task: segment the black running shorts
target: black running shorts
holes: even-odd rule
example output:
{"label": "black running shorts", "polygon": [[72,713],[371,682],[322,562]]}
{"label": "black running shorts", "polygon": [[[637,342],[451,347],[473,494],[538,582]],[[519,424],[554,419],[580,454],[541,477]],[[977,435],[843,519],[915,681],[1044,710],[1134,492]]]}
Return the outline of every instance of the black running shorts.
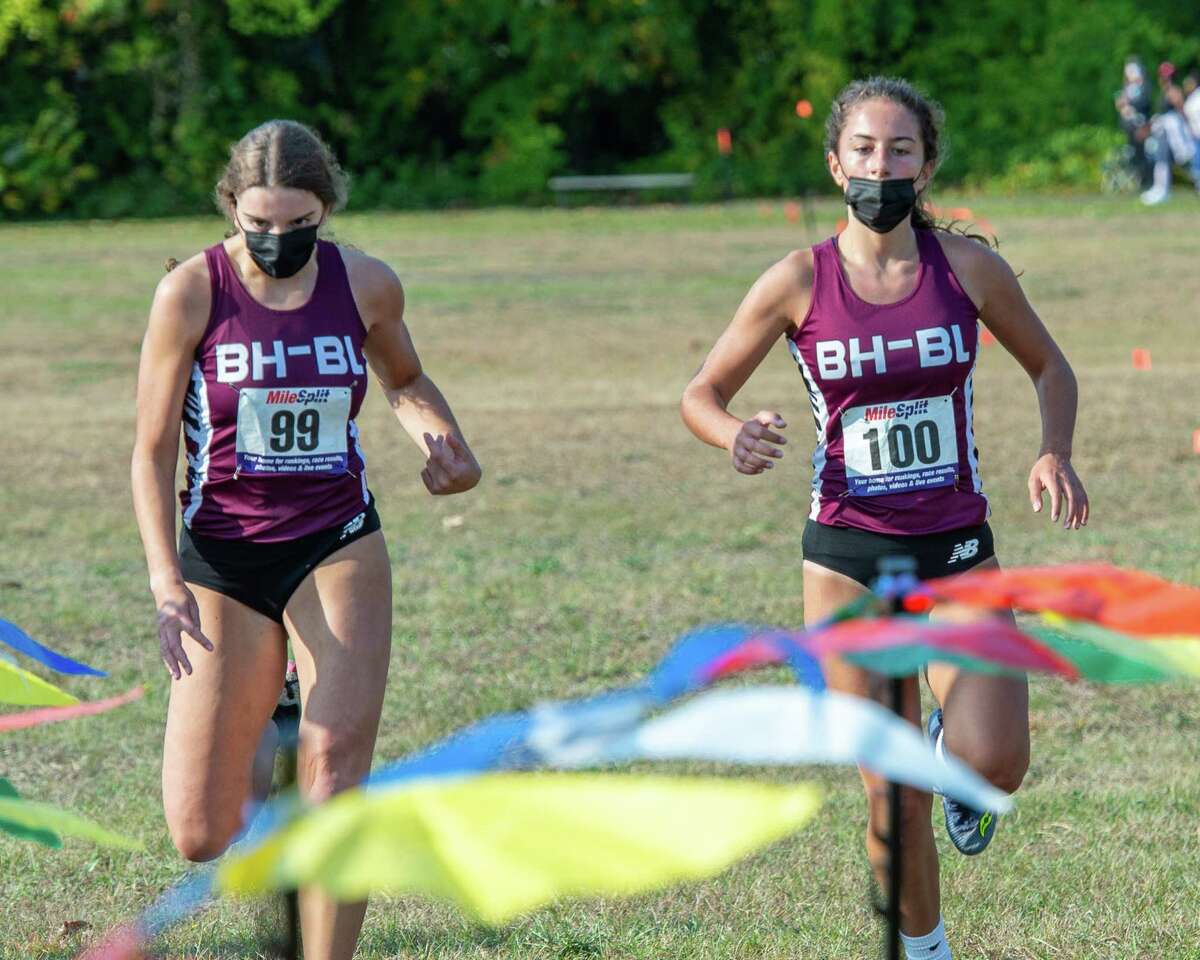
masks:
{"label": "black running shorts", "polygon": [[179,549],[182,576],[186,582],[206,587],[240,602],[274,621],[282,623],[284,609],[292,595],[312,569],[338,550],[380,529],[381,525],[373,496],[364,511],[344,524],[287,541],[261,543],[232,539],[221,539],[192,534],[186,526],[181,530]]}
{"label": "black running shorts", "polygon": [[926,535],[888,535],[856,529],[821,524],[809,519],[804,529],[802,547],[804,559],[817,565],[844,574],[868,588],[879,574],[878,561],[886,557],[912,557],[916,562],[916,574],[919,579],[926,580],[962,572],[995,555],[993,537],[988,524]]}

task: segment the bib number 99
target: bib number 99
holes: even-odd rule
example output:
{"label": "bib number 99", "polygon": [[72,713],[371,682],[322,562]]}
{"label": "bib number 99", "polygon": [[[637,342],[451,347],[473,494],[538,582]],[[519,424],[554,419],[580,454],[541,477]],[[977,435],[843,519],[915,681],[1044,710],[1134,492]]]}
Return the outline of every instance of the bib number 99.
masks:
{"label": "bib number 99", "polygon": [[350,387],[280,387],[276,388],[242,388],[239,392],[237,418],[236,473],[257,475],[338,474],[348,470],[348,427],[352,393]]}
{"label": "bib number 99", "polygon": [[297,416],[291,409],[280,409],[273,413],[270,423],[269,447],[275,453],[284,454],[297,450],[308,453],[315,450],[318,446],[320,433],[320,413],[315,409],[304,409]]}

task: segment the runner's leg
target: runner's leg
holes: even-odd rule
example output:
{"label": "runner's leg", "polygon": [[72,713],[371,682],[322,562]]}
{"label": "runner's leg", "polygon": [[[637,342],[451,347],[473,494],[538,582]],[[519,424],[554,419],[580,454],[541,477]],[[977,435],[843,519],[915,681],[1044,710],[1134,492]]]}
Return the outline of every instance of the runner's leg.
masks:
{"label": "runner's leg", "polygon": [[[948,664],[930,664],[928,671],[929,687],[943,710],[945,749],[969,765],[998,788],[1012,793],[1020,786],[1028,766],[1030,753],[1027,682],[1025,677],[998,676],[967,672]],[[939,603],[931,613],[931,619],[947,622],[970,622],[986,616],[996,616],[960,605]],[[971,569],[999,569],[998,561],[992,556]],[[1014,623],[1011,612],[1005,611],[1000,616]]]}
{"label": "runner's leg", "polygon": [[[919,937],[934,929],[940,918],[938,861],[931,823],[932,797],[927,793],[906,787],[901,790],[901,836],[903,845],[901,903],[901,930],[907,934]],[[815,625],[846,604],[869,591],[852,578],[805,560],[803,567],[805,624]],[[885,892],[889,887],[887,837],[890,833],[887,780],[860,768],[868,803],[867,853],[880,886]],[[885,695],[889,685],[881,683],[868,672],[838,659],[829,659],[822,663],[830,689],[881,701],[890,708],[890,699]],[[904,718],[919,728],[921,721],[918,684],[913,676],[904,680]]]}
{"label": "runner's leg", "polygon": [[[335,552],[314,569],[288,601],[284,619],[292,638],[302,694],[298,775],[300,790],[316,803],[360,782],[369,772],[383,701],[390,653],[391,621],[391,569],[382,533],[376,531]],[[301,891],[300,908],[305,960],[349,960],[353,956],[367,903],[338,904],[316,890]]]}
{"label": "runner's leg", "polygon": [[188,860],[207,861],[221,855],[241,827],[244,807],[251,794],[252,764],[276,701],[286,658],[286,635],[281,625],[239,602],[207,588],[188,583],[200,609],[201,627],[216,649],[209,653],[185,635],[184,642],[194,671],[171,683],[163,756],[162,780],[165,817],[175,846]]}

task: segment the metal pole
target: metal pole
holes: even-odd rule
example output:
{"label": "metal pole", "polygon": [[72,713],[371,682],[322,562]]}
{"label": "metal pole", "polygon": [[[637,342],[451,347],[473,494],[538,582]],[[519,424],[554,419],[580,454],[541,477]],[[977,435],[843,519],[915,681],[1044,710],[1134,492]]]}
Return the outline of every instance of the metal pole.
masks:
{"label": "metal pole", "polygon": [[[297,779],[300,708],[297,694],[297,703],[278,706],[273,717],[279,733],[280,773],[278,788],[280,793],[296,789]],[[279,960],[300,960],[301,954],[298,893],[295,889],[283,893],[285,920],[284,940],[279,946]]]}
{"label": "metal pole", "polygon": [[[889,960],[901,960],[900,921],[900,897],[903,873],[901,834],[899,827],[901,812],[901,784],[889,781],[889,816],[888,857],[889,889],[887,916]],[[903,686],[901,677],[894,677],[891,681],[892,710],[902,716],[903,702]]]}
{"label": "metal pole", "polygon": [[[300,960],[300,922],[297,890],[290,890],[285,893],[286,929],[283,947],[282,960]],[[298,722],[289,730],[284,730],[282,738],[283,762],[282,789],[287,790],[295,789],[297,778]]]}
{"label": "metal pole", "polygon": [[[876,909],[886,920],[886,955],[889,960],[901,960],[900,911],[903,872],[903,856],[901,830],[901,785],[893,781],[888,781],[888,894],[886,908],[876,904]],[[907,556],[881,557],[878,562],[879,576],[874,585],[878,593],[889,601],[888,613],[894,614],[900,611],[900,599],[891,592],[900,578],[914,578],[916,569],[915,559]],[[890,693],[890,707],[897,716],[903,716],[903,677],[891,677],[888,685]]]}

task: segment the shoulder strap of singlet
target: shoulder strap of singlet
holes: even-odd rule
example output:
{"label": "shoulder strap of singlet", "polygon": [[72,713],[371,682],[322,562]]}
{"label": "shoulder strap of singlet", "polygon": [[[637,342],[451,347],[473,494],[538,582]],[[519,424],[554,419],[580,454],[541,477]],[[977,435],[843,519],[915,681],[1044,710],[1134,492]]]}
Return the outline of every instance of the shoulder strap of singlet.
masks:
{"label": "shoulder strap of singlet", "polygon": [[318,277],[318,286],[327,285],[332,289],[339,289],[348,288],[348,274],[338,245],[332,241],[317,240],[320,271]]}
{"label": "shoulder strap of singlet", "polygon": [[939,272],[951,272],[949,262],[933,229],[916,229],[915,233],[918,244],[919,256],[924,263]]}
{"label": "shoulder strap of singlet", "polygon": [[360,334],[365,335],[365,329],[352,290],[344,257],[338,245],[333,241],[318,240],[318,254],[320,258],[320,273],[318,279],[318,292],[321,297],[335,298],[332,302],[340,302],[346,311],[358,321],[354,328],[356,337]]}
{"label": "shoulder strap of singlet", "polygon": [[215,303],[218,296],[226,286],[227,278],[225,274],[228,267],[227,259],[223,249],[223,243],[218,243],[204,250],[209,276],[213,302]]}
{"label": "shoulder strap of singlet", "polygon": [[831,291],[825,291],[826,286],[840,283],[840,271],[836,259],[838,255],[835,246],[836,237],[832,236],[812,247],[813,261],[813,275],[808,316],[812,316],[818,309],[819,300],[830,295]]}
{"label": "shoulder strap of singlet", "polygon": [[342,259],[342,252],[332,240],[317,240],[317,255],[320,265],[320,271],[317,277],[317,293],[323,294],[335,292],[350,295],[350,277],[346,269],[346,260]]}
{"label": "shoulder strap of singlet", "polygon": [[929,228],[916,231],[922,261],[927,265],[939,284],[953,292],[954,295],[960,297],[975,309],[975,304],[967,293],[954,270],[934,230]]}
{"label": "shoulder strap of singlet", "polygon": [[205,253],[208,264],[212,288],[214,312],[216,310],[220,299],[225,299],[242,307],[251,306],[255,303],[247,294],[224,247],[223,241],[206,249]]}
{"label": "shoulder strap of singlet", "polygon": [[222,300],[229,295],[230,265],[223,249],[223,243],[218,243],[204,250],[210,285],[210,311],[204,337],[207,338],[216,318],[222,310]]}

